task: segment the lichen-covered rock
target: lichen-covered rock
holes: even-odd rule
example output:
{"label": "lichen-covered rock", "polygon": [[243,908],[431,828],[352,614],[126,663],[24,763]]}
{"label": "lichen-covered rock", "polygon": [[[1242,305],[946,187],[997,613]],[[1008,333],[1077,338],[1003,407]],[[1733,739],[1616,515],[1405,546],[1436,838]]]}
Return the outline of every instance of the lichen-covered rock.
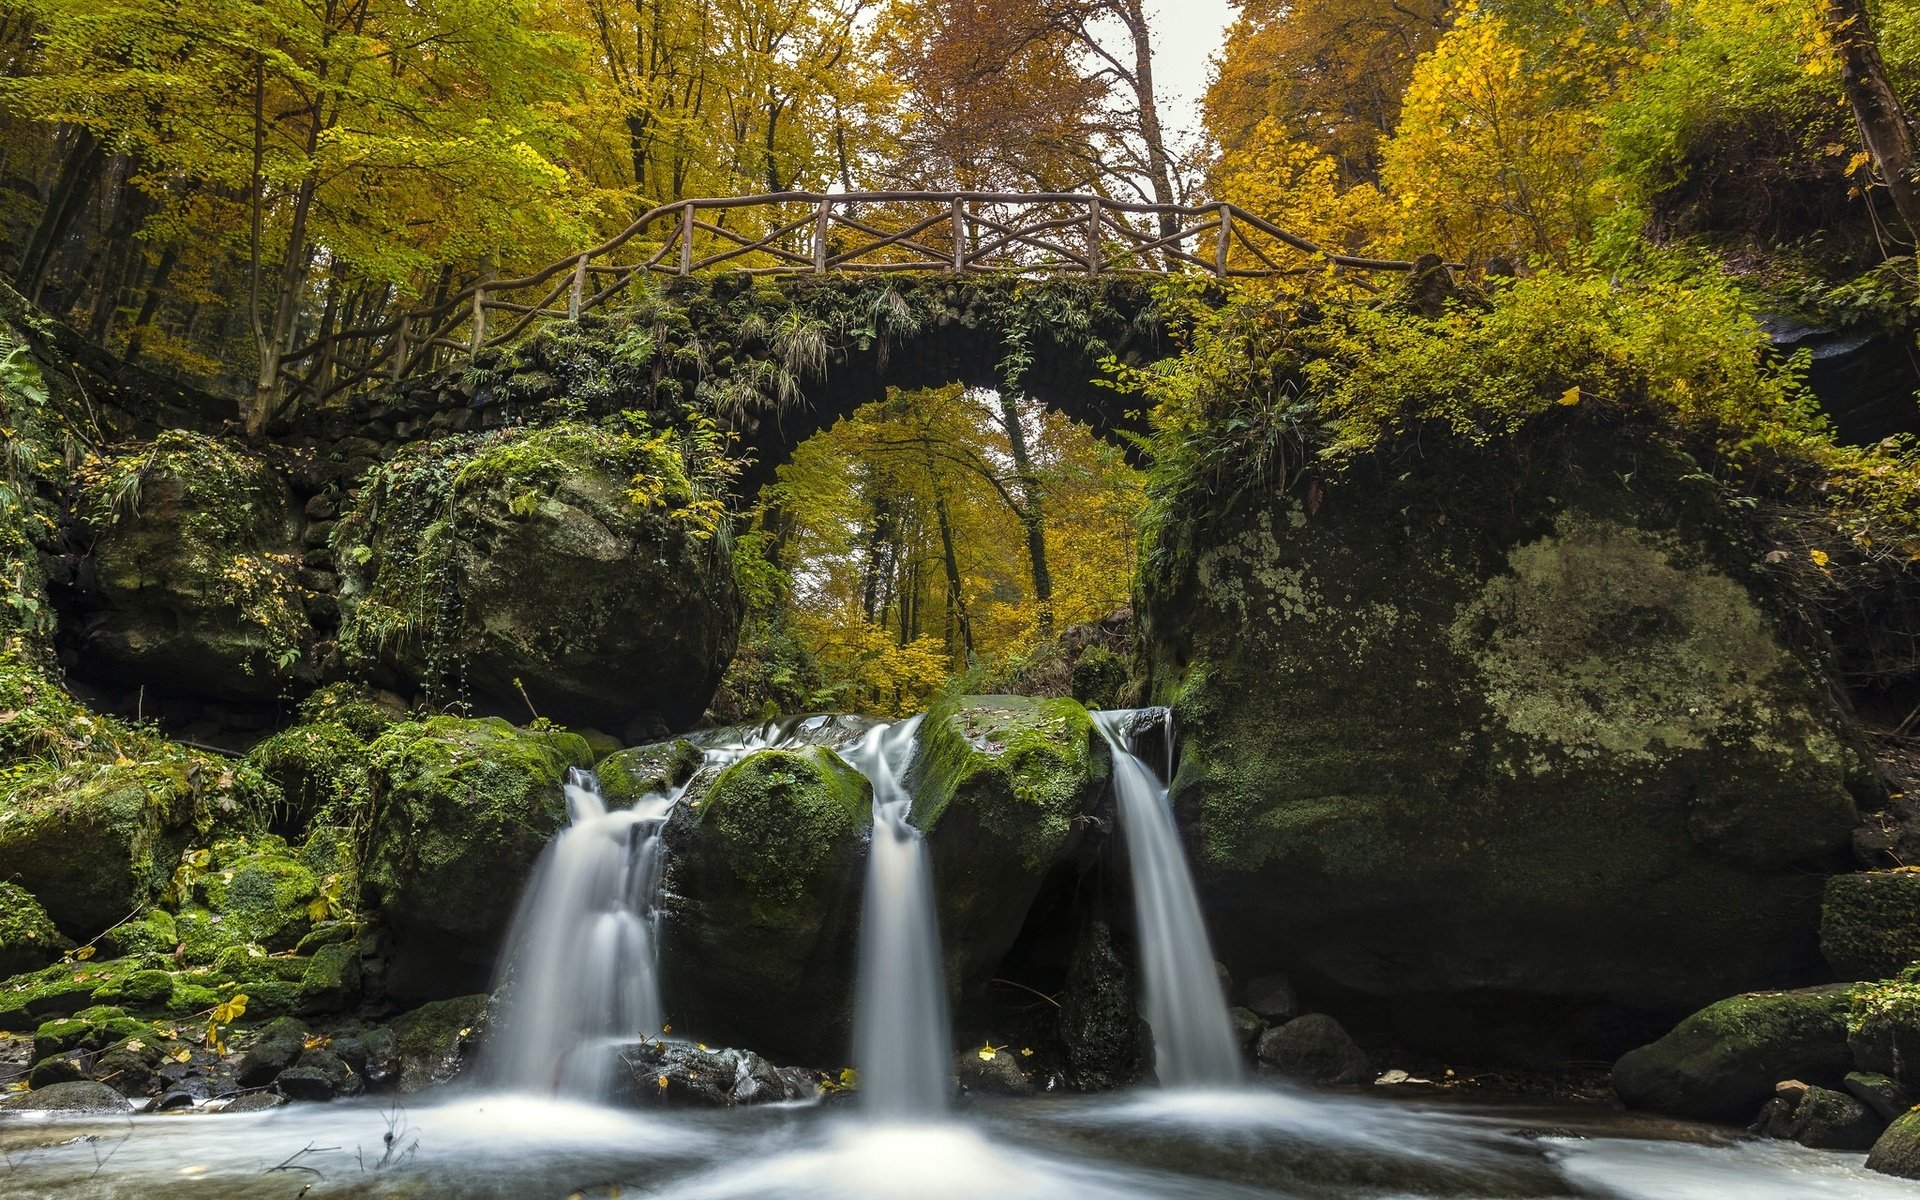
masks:
{"label": "lichen-covered rock", "polygon": [[477,720],[443,716],[394,726],[372,744],[373,823],[362,878],[363,895],[392,937],[384,988],[395,997],[421,999],[468,993],[484,986],[523,885],[542,847],[565,822],[563,783],[568,768],[588,765],[585,742],[563,730],[522,730],[497,717]]}
{"label": "lichen-covered rock", "polygon": [[38,969],[59,956],[73,945],[57,929],[37,899],[26,889],[10,881],[0,880],[0,978]]}
{"label": "lichen-covered rock", "polygon": [[398,1062],[397,1090],[407,1095],[449,1081],[459,1073],[484,1028],[490,998],[483,993],[430,1002],[400,1016],[392,1022],[393,1053]]}
{"label": "lichen-covered rock", "polygon": [[819,1077],[803,1070],[776,1067],[752,1051],[710,1048],[673,1042],[644,1041],[609,1051],[617,1055],[618,1065],[614,1073],[616,1100],[641,1108],[727,1108],[812,1098],[816,1094]]}
{"label": "lichen-covered rock", "polygon": [[823,1061],[845,1052],[871,795],[869,783],[829,749],[816,746],[798,750],[759,750],[722,772],[704,794],[683,799],[662,831],[667,853],[662,892],[662,970],[669,1016],[713,1043],[747,1045],[803,1061]]}
{"label": "lichen-covered rock", "polygon": [[1798,1079],[1822,1087],[1840,1088],[1855,1061],[1848,1044],[1848,1017],[1854,1003],[1854,987],[1832,985],[1795,991],[1746,994],[1719,1001],[1690,1016],[1658,1041],[1630,1052],[1615,1063],[1612,1087],[1629,1106],[1700,1120],[1746,1121],[1767,1102],[1779,1080]]}
{"label": "lichen-covered rock", "polygon": [[645,795],[665,793],[687,782],[702,765],[703,756],[699,748],[686,739],[642,746],[617,751],[601,759],[594,768],[605,798],[610,807],[627,807]]}
{"label": "lichen-covered rock", "polygon": [[913,823],[924,832],[932,866],[941,933],[950,982],[962,987],[983,980],[1015,940],[1049,872],[1073,856],[1089,815],[1106,793],[1111,772],[1110,751],[1078,701],[1007,696],[970,696],[938,703],[924,717],[909,775],[914,784]]}
{"label": "lichen-covered rock", "polygon": [[57,1112],[91,1114],[121,1114],[131,1111],[132,1105],[122,1094],[103,1083],[76,1081],[54,1084],[0,1100],[0,1111],[21,1112]]}
{"label": "lichen-covered rock", "polygon": [[1913,1111],[1902,1116],[1888,1127],[1873,1144],[1865,1164],[1868,1169],[1885,1174],[1910,1179],[1920,1179],[1920,1111]]}
{"label": "lichen-covered rock", "polygon": [[1837,875],[1827,882],[1820,926],[1820,949],[1835,973],[1843,979],[1874,980],[1890,978],[1920,960],[1920,867]]}
{"label": "lichen-covered rock", "polygon": [[735,648],[742,611],[712,489],[718,456],[677,449],[682,443],[619,427],[563,423],[435,442],[409,449],[383,468],[335,531],[344,616],[340,641],[350,661],[382,678],[438,696],[469,695],[486,709],[524,714],[528,705],[556,719],[620,731],[651,719],[684,728],[703,712]]}
{"label": "lichen-covered rock", "polygon": [[1519,453],[1476,452],[1442,438],[1377,452],[1283,494],[1251,488],[1230,503],[1190,499],[1159,527],[1141,587],[1155,698],[1173,705],[1183,751],[1172,791],[1223,958],[1244,976],[1284,967],[1307,995],[1336,996],[1408,1038],[1493,1057],[1523,1034],[1531,1051],[1617,1052],[1626,1039],[1730,992],[1812,981],[1821,878],[1844,862],[1866,773],[1850,727],[1796,644],[1712,481],[1676,455],[1583,431],[1581,441],[1543,431]]}
{"label": "lichen-covered rock", "polygon": [[267,461],[237,444],[172,429],[151,442],[89,463],[80,472],[81,495],[74,511],[89,552],[82,577],[79,651],[85,674],[124,686],[196,696],[269,700],[316,677],[310,654],[316,638],[299,581],[299,518],[290,493]]}

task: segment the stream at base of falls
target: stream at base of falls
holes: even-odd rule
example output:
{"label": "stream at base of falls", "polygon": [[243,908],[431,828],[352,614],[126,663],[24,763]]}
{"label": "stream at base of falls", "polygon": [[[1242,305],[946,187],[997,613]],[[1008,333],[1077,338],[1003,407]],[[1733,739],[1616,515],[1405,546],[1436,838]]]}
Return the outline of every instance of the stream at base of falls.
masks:
{"label": "stream at base of falls", "polygon": [[0,1194],[12,1200],[326,1200],[331,1197],[556,1199],[641,1196],[691,1200],[1176,1200],[1492,1200],[1879,1200],[1914,1196],[1914,1183],[1864,1172],[1861,1155],[1807,1150],[1786,1142],[1747,1140],[1727,1131],[1575,1107],[1504,1107],[1248,1086],[1220,1092],[1194,1089],[977,1103],[947,1121],[890,1126],[842,1105],[791,1105],[708,1113],[642,1112],[525,1096],[449,1089],[392,1101],[294,1105],[262,1113],[0,1120]]}

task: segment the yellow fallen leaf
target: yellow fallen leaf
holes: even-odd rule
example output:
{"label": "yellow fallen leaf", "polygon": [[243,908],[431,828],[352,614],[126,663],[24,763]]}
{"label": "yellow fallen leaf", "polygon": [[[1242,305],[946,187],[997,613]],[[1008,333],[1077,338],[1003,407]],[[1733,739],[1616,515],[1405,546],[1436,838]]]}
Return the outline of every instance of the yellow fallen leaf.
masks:
{"label": "yellow fallen leaf", "polygon": [[669,1085],[669,1079],[667,1075],[662,1074],[657,1077],[657,1084],[659,1088],[664,1089]]}
{"label": "yellow fallen leaf", "polygon": [[1809,551],[1809,556],[1816,565],[1822,568],[1826,567],[1830,560],[1829,555],[1825,552],[1819,549],[1813,549]]}
{"label": "yellow fallen leaf", "polygon": [[1563,392],[1557,403],[1562,406],[1574,406],[1579,404],[1581,400],[1581,390],[1577,385]]}
{"label": "yellow fallen leaf", "polygon": [[981,1061],[992,1061],[998,1052],[1006,1047],[995,1047],[988,1041],[976,1052]]}
{"label": "yellow fallen leaf", "polygon": [[171,1056],[174,1062],[185,1064],[191,1059],[191,1049],[186,1047],[181,1047],[173,1052]]}
{"label": "yellow fallen leaf", "polygon": [[95,947],[88,945],[76,949],[73,954],[73,958],[77,961],[86,961],[93,957],[95,953]]}

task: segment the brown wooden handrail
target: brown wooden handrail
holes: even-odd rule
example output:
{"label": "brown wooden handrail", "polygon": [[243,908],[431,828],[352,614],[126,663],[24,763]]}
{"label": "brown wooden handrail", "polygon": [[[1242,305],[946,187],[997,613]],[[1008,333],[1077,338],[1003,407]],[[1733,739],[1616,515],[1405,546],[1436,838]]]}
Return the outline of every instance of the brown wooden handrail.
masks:
{"label": "brown wooden handrail", "polygon": [[[873,191],[836,193],[798,192],[680,200],[653,207],[608,240],[519,278],[482,280],[432,306],[403,311],[383,324],[330,332],[283,356],[285,366],[313,362],[306,376],[292,376],[293,394],[319,401],[379,379],[397,381],[435,368],[438,349],[473,354],[509,342],[542,320],[572,321],[614,300],[643,274],[686,276],[714,271],[802,275],[898,270],[980,274],[1195,274],[1220,278],[1266,278],[1324,272],[1409,272],[1414,263],[1335,253],[1228,202],[1162,206],[1083,193],[1018,193],[975,191]],[[726,226],[728,215],[752,208],[770,210],[764,232],[755,235]],[[896,228],[886,226],[890,213],[907,218]],[[1125,217],[1154,218],[1139,229]]]}

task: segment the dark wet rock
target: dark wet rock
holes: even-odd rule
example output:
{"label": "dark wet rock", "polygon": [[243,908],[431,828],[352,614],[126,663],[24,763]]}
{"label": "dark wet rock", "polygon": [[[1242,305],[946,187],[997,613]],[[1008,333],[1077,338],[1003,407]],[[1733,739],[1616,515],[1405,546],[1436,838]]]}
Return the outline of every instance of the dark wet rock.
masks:
{"label": "dark wet rock", "polygon": [[391,938],[384,985],[389,995],[404,999],[439,999],[485,987],[521,890],[541,849],[566,820],[562,785],[568,768],[585,765],[589,754],[581,738],[561,731],[519,729],[503,720],[440,716],[394,726],[373,742],[372,753],[380,764],[381,794],[363,874],[363,890]]}
{"label": "dark wet rock", "polygon": [[1348,1085],[1366,1082],[1371,1074],[1368,1059],[1337,1020],[1324,1014],[1306,1014],[1263,1033],[1257,1042],[1257,1056],[1260,1063],[1287,1078],[1322,1085]]}
{"label": "dark wet rock", "polygon": [[236,1068],[236,1081],[242,1088],[259,1088],[271,1083],[300,1056],[310,1031],[304,1022],[291,1017],[280,1017],[255,1030]]}
{"label": "dark wet rock", "polygon": [[1886,1123],[1896,1119],[1915,1106],[1914,1095],[1897,1081],[1882,1074],[1856,1071],[1848,1073],[1844,1078],[1845,1090],[1866,1104]]}
{"label": "dark wet rock", "polygon": [[1081,1091],[1105,1091],[1134,1084],[1145,1074],[1148,1031],[1135,1006],[1132,972],[1116,950],[1109,926],[1103,921],[1090,918],[1083,927],[1070,961],[1058,1012],[1057,1037],[1066,1061],[1068,1086]]}
{"label": "dark wet rock", "polygon": [[57,1083],[0,1099],[0,1112],[61,1112],[107,1114],[131,1112],[132,1104],[116,1090],[104,1084],[88,1081]]}
{"label": "dark wet rock", "polygon": [[1920,960],[1920,867],[1834,876],[1826,884],[1819,937],[1823,954],[1840,979],[1885,980]]}
{"label": "dark wet rock", "polygon": [[683,1043],[650,1041],[632,1044],[618,1049],[619,1069],[616,1073],[616,1099],[636,1107],[690,1108],[725,1108],[810,1098],[816,1091],[803,1074],[780,1070],[753,1052],[733,1049],[708,1049]]}
{"label": "dark wet rock", "polygon": [[236,443],[176,430],[163,433],[149,446],[130,448],[89,473],[75,507],[81,542],[89,548],[80,590],[77,636],[84,673],[97,681],[184,695],[270,702],[291,687],[310,686],[316,677],[309,655],[316,635],[305,614],[299,571],[298,521],[290,492],[265,460]]}
{"label": "dark wet rock", "polygon": [[1235,1037],[1236,1042],[1243,1056],[1252,1058],[1259,1038],[1266,1028],[1266,1022],[1250,1008],[1235,1007],[1229,1010],[1229,1018]]}
{"label": "dark wet rock", "polygon": [[1766,1137],[1794,1141],[1814,1149],[1865,1151],[1872,1146],[1887,1123],[1853,1095],[1819,1087],[1805,1086],[1790,1095],[1778,1095],[1768,1102],[1751,1130]]}
{"label": "dark wet rock", "polygon": [[29,1085],[33,1088],[38,1089],[66,1083],[91,1079],[93,1072],[94,1054],[83,1050],[74,1050],[41,1058],[34,1063],[27,1077]]}
{"label": "dark wet rock", "polygon": [[288,1104],[287,1098],[275,1092],[263,1090],[245,1093],[232,1099],[220,1111],[228,1113],[245,1113],[265,1111]]}
{"label": "dark wet rock", "polygon": [[[642,713],[683,728],[702,714],[735,648],[742,610],[724,540],[710,537],[669,498],[688,485],[662,476],[637,438],[594,427],[564,423],[415,445],[380,471],[341,519],[335,546],[343,607],[340,643],[350,663],[396,682],[473,697],[486,711],[524,713],[529,706],[560,721],[622,729]],[[659,504],[641,495],[656,488]]]}
{"label": "dark wet rock", "polygon": [[460,1072],[485,1023],[489,997],[483,993],[429,1003],[393,1019],[391,1026],[393,1056],[398,1065],[395,1088],[405,1095],[451,1080]]}
{"label": "dark wet rock", "polygon": [[335,1029],[326,1047],[343,1060],[360,1077],[366,1089],[377,1090],[396,1080],[400,1070],[396,1042],[393,1032],[387,1028],[353,1025]]}
{"label": "dark wet rock", "polygon": [[109,1083],[124,1094],[131,1096],[147,1095],[154,1087],[164,1054],[163,1048],[148,1036],[130,1039],[115,1043],[100,1052],[93,1065],[92,1075],[96,1080]]}
{"label": "dark wet rock", "polygon": [[1245,1006],[1265,1021],[1271,1023],[1284,1023],[1299,1015],[1299,1002],[1290,979],[1283,974],[1270,974],[1257,977],[1249,981],[1245,990]]}
{"label": "dark wet rock", "polygon": [[1246,977],[1283,967],[1300,986],[1333,993],[1402,1040],[1458,1054],[1618,1053],[1626,1039],[1730,993],[1816,978],[1820,888],[1844,861],[1870,777],[1857,735],[1753,564],[1748,535],[1695,464],[1620,437],[1539,430],[1519,456],[1433,439],[1389,448],[1289,492],[1248,488],[1233,501],[1172,511],[1144,559],[1142,624],[1156,699],[1173,705],[1182,751],[1172,793],[1222,956]]}
{"label": "dark wet rock", "polygon": [[325,1101],[355,1095],[363,1089],[361,1079],[344,1060],[327,1048],[318,1047],[302,1051],[293,1065],[280,1073],[274,1086],[289,1099]]}
{"label": "dark wet rock", "polygon": [[1779,1080],[1800,1079],[1825,1087],[1838,1087],[1855,1060],[1848,1043],[1848,1017],[1855,990],[1848,984],[1783,992],[1755,993],[1722,1000],[1688,1017],[1664,1037],[1623,1056],[1614,1067],[1611,1083],[1628,1106],[1703,1120],[1734,1121],[1746,1119],[1767,1101]]}
{"label": "dark wet rock", "polygon": [[1017,1097],[1032,1095],[1035,1089],[1032,1078],[1022,1066],[1015,1049],[1007,1047],[960,1051],[953,1056],[953,1073],[962,1092]]}
{"label": "dark wet rock", "polygon": [[1111,779],[1111,753],[1085,709],[1075,700],[1001,696],[967,696],[938,703],[925,715],[909,776],[915,784],[911,819],[924,832],[932,870],[943,950],[949,971],[963,988],[985,980],[1016,939],[1049,872],[1073,856]]}
{"label": "dark wet rock", "polygon": [[830,750],[817,746],[796,750],[761,750],[748,755],[722,772],[702,794],[689,796],[673,811],[661,834],[667,850],[661,893],[661,960],[668,1015],[715,1044],[748,1044],[794,1060],[827,1061],[844,1052],[849,1027],[852,977],[872,806],[868,781]]}

